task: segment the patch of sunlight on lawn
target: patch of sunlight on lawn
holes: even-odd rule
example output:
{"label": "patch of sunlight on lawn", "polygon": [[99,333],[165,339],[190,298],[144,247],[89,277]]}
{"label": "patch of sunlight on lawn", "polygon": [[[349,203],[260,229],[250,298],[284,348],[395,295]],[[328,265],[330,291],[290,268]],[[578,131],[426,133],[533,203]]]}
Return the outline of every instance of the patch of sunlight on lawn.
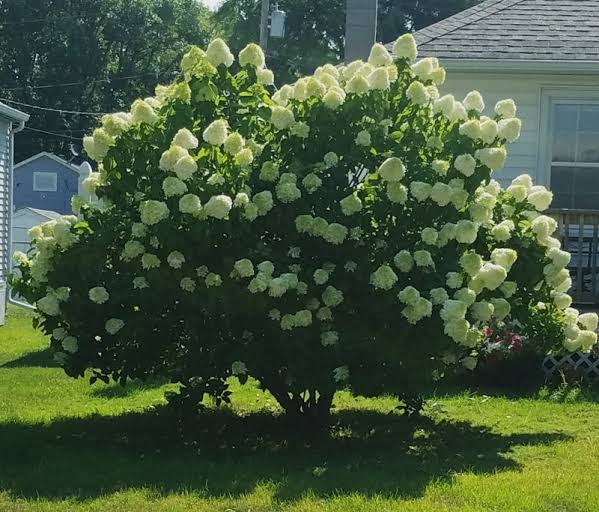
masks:
{"label": "patch of sunlight on lawn", "polygon": [[93,387],[89,385],[88,379],[70,379],[54,362],[47,338],[31,327],[31,313],[12,307],[8,311],[7,325],[0,327],[0,391],[0,420],[5,421],[34,422],[47,422],[62,416],[86,416],[92,414],[116,415],[129,410],[142,410],[147,407],[164,403],[163,395],[165,388],[161,383],[133,383],[125,389],[115,384],[96,383]]}

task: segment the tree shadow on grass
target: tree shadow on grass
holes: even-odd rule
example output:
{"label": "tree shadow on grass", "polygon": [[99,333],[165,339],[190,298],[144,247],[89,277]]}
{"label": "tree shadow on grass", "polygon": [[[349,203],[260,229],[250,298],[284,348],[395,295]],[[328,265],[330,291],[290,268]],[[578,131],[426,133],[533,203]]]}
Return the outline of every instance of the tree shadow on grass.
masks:
{"label": "tree shadow on grass", "polygon": [[100,387],[95,387],[90,391],[90,395],[97,398],[120,398],[130,396],[144,390],[155,389],[160,387],[169,382],[168,379],[160,379],[156,378],[143,381],[135,379],[127,382],[128,383],[124,386],[114,382],[109,385]]}
{"label": "tree shadow on grass", "polygon": [[54,360],[54,352],[49,347],[42,350],[27,353],[17,359],[8,362],[0,366],[4,368],[20,368],[29,367],[52,368],[56,368],[60,366]]}
{"label": "tree shadow on grass", "polygon": [[429,399],[440,396],[461,394],[468,393],[475,395],[485,395],[493,397],[512,399],[512,400],[538,398],[539,391],[545,383],[523,384],[506,382],[502,384],[497,384],[478,381],[472,378],[456,379],[452,379],[448,378],[426,394],[426,398]]}
{"label": "tree shadow on grass", "polygon": [[448,380],[427,394],[427,398],[431,399],[439,396],[469,393],[473,395],[503,398],[512,400],[529,399],[540,399],[557,402],[599,402],[599,386],[597,382],[579,381],[573,381],[567,384],[563,382],[560,375],[553,378],[542,381],[537,380],[532,382],[520,382],[516,379],[505,378],[505,382],[487,382],[474,379]]}
{"label": "tree shadow on grass", "polygon": [[129,488],[150,488],[162,493],[190,491],[205,497],[239,496],[252,491],[256,485],[265,482],[274,483],[277,501],[293,501],[308,493],[323,497],[351,493],[411,498],[421,496],[430,481],[450,481],[453,474],[464,471],[481,474],[518,469],[518,464],[508,456],[515,446],[547,444],[570,438],[560,433],[517,434],[503,435],[463,422],[437,421],[425,418],[411,422],[397,415],[358,410],[343,410],[334,415],[335,424],[329,434],[310,441],[284,418],[262,413],[239,417],[227,409],[205,412],[192,430],[193,435],[182,439],[177,435],[176,422],[167,408],[155,411],[112,417],[95,416],[82,419],[66,419],[46,425],[0,424],[0,437],[3,441],[2,463],[0,467],[0,488],[23,498],[64,498],[87,499]]}

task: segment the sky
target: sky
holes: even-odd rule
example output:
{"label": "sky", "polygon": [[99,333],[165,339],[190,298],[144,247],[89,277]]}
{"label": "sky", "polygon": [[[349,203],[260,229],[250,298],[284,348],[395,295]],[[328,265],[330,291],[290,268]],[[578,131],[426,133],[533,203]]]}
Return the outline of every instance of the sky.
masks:
{"label": "sky", "polygon": [[215,9],[217,8],[222,1],[223,0],[200,0],[201,2],[209,8],[214,10]]}

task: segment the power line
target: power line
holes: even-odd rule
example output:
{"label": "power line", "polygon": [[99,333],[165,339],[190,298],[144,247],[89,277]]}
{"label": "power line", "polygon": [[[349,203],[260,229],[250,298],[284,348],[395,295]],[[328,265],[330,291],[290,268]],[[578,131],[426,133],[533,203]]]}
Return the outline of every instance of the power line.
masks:
{"label": "power line", "polygon": [[33,23],[42,22],[47,20],[47,18],[40,18],[38,19],[29,19],[17,21],[1,22],[0,21],[0,25],[15,25]]}
{"label": "power line", "polygon": [[65,134],[80,133],[87,133],[93,131],[93,127],[92,129],[87,128],[89,129],[62,129],[52,130],[53,133],[61,133]]}
{"label": "power line", "polygon": [[0,101],[5,102],[12,103],[21,106],[40,110],[60,113],[67,114],[81,115],[98,116],[106,115],[108,113],[96,112],[75,111],[69,110],[57,109],[46,107],[42,107],[37,105],[33,105],[17,101],[4,98],[0,98]]}
{"label": "power line", "polygon": [[50,84],[35,86],[29,86],[9,88],[2,88],[6,91],[11,91],[35,89],[42,89],[67,87],[86,84],[99,83],[109,83],[120,80],[129,80],[149,76],[154,76],[157,78],[163,75],[174,75],[178,73],[173,72],[171,73],[149,73],[134,75],[119,77],[114,77],[102,79],[55,84]]}
{"label": "power line", "polygon": [[42,22],[62,20],[69,20],[84,19],[87,17],[85,13],[79,14],[75,14],[64,12],[60,12],[55,16],[49,16],[42,18],[34,18],[12,21],[0,22],[0,26],[5,25],[17,25]]}
{"label": "power line", "polygon": [[27,126],[23,129],[39,133],[41,133],[58,137],[74,140],[82,141],[83,139],[62,134],[33,128]]}

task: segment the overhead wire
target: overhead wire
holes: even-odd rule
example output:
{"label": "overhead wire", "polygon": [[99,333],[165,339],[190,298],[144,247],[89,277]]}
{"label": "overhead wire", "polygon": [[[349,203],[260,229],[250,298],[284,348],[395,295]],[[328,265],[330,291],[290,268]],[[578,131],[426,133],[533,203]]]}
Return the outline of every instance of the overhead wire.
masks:
{"label": "overhead wire", "polygon": [[75,20],[77,19],[84,20],[89,17],[84,13],[80,14],[64,12],[60,12],[53,16],[47,16],[43,18],[32,18],[19,20],[9,21],[4,21],[0,22],[0,26],[5,25],[17,25],[35,23],[54,21],[61,20]]}
{"label": "overhead wire", "polygon": [[6,102],[15,104],[24,107],[53,112],[69,114],[78,115],[100,116],[108,114],[105,112],[94,112],[78,111],[62,109],[58,109],[47,107],[43,107],[38,105],[34,105],[5,98],[0,98],[0,102]]}
{"label": "overhead wire", "polygon": [[81,141],[83,140],[83,138],[75,137],[54,132],[39,129],[30,127],[25,125],[24,129],[30,131],[45,134],[67,139]]}
{"label": "overhead wire", "polygon": [[[146,76],[156,76],[156,78],[162,75],[173,75],[178,74],[175,72],[171,72],[167,73],[152,73],[133,75],[96,80],[64,83],[62,84],[50,84],[37,86],[14,88],[7,88],[2,90],[7,91],[12,91],[30,89],[59,88],[90,83],[97,83],[104,82],[109,83],[115,80],[129,80]],[[6,98],[0,98],[0,101],[10,103],[24,107],[45,111],[54,112],[65,114],[95,116],[101,116],[107,114],[106,112],[98,112],[80,111],[64,109],[60,109],[35,105]]]}
{"label": "overhead wire", "polygon": [[70,82],[55,84],[49,84],[33,86],[25,86],[9,88],[1,88],[2,90],[7,91],[27,90],[34,89],[43,89],[69,87],[79,85],[83,85],[95,83],[110,83],[114,81],[127,80],[150,76],[154,76],[157,78],[162,75],[167,75],[176,74],[176,71],[171,73],[148,73],[125,76],[121,76],[109,77],[101,79],[74,82]]}
{"label": "overhead wire", "polygon": [[47,21],[47,18],[40,18],[36,19],[28,19],[16,21],[12,21],[0,22],[0,25],[15,25],[33,23]]}

